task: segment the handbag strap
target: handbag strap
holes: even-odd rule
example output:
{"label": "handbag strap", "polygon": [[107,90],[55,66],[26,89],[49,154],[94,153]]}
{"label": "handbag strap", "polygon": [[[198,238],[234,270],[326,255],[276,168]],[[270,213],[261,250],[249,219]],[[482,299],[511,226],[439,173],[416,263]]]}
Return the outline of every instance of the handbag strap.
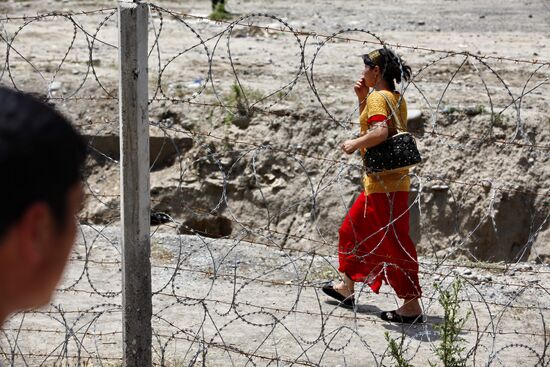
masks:
{"label": "handbag strap", "polygon": [[[401,123],[399,116],[395,110],[392,103],[391,102],[385,94],[379,91],[375,90],[376,92],[381,94],[390,108],[392,115],[393,119],[397,122],[395,129],[396,133],[400,132],[398,131],[406,132],[407,130]],[[391,136],[395,135],[396,134],[392,134]]]}

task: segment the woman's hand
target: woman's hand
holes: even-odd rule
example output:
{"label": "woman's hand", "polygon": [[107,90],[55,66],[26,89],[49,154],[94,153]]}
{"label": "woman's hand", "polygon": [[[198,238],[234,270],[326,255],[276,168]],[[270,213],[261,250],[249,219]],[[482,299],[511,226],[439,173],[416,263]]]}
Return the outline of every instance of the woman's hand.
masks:
{"label": "woman's hand", "polygon": [[354,90],[357,96],[360,103],[361,103],[365,102],[368,95],[369,89],[365,84],[364,79],[365,78],[362,78],[357,81],[356,82],[354,86]]}
{"label": "woman's hand", "polygon": [[358,148],[357,142],[356,139],[350,139],[352,140],[347,140],[343,143],[341,147],[344,152],[348,154],[351,154],[355,152]]}

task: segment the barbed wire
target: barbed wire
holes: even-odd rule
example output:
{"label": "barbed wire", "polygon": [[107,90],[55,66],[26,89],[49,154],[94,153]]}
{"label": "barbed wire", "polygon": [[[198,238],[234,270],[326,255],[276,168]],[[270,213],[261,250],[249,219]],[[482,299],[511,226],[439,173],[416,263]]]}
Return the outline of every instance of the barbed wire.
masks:
{"label": "barbed wire", "polygon": [[[543,246],[549,227],[547,172],[549,133],[545,115],[550,62],[386,42],[370,29],[346,28],[327,34],[304,30],[273,14],[257,13],[217,22],[150,3],[149,71],[150,77],[153,310],[153,352],[155,365],[338,365],[387,365],[390,358],[383,332],[403,336],[406,361],[424,366],[441,337],[436,327],[444,322],[440,294],[459,278],[464,286],[457,298],[463,314],[472,314],[462,331],[468,348],[463,352],[468,364],[549,366],[546,319],[550,313],[548,254]],[[69,115],[88,139],[91,156],[86,168],[86,186],[89,196],[66,278],[49,308],[14,315],[0,332],[0,359],[7,365],[100,365],[121,362],[121,252],[117,228],[119,221],[118,167],[117,76],[116,8],[0,17],[0,41],[6,48],[0,83],[36,94]],[[356,307],[347,310],[323,298],[318,291],[329,280],[339,281],[337,240],[339,224],[359,190],[363,165],[341,157],[338,145],[358,128],[356,102],[342,91],[351,87],[349,55],[364,53],[372,47],[390,47],[429,57],[429,61],[414,59],[412,79],[401,86],[400,93],[420,107],[423,113],[409,124],[426,161],[409,174],[412,184],[409,212],[422,258],[402,261],[419,266],[425,323],[398,327],[378,319],[379,310],[399,306],[397,295],[383,288],[375,299],[363,283],[356,292]],[[54,53],[32,51],[48,31],[59,37]],[[401,215],[393,215],[380,231],[381,239],[390,236]],[[382,254],[383,266],[374,275],[403,270]],[[368,259],[376,250],[357,256]]]}

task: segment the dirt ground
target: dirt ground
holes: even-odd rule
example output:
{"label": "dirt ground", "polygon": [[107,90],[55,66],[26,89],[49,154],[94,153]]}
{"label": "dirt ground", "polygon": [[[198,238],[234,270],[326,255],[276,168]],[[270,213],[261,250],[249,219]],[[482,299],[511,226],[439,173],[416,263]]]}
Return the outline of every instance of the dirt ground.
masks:
{"label": "dirt ground", "polygon": [[[549,59],[547,2],[509,3],[451,1],[371,4],[343,2],[320,3],[258,2],[230,2],[228,8],[243,25],[228,28],[229,23],[214,23],[203,19],[209,12],[208,1],[180,3],[163,2],[151,7],[150,40],[150,108],[153,211],[166,213],[184,224],[181,232],[197,231],[219,236],[237,233],[241,228],[268,228],[281,245],[312,249],[311,239],[332,247],[340,222],[360,188],[360,161],[356,155],[345,157],[338,147],[357,130],[357,107],[351,86],[362,70],[359,56],[384,41],[397,50],[413,69],[413,82],[405,89],[409,110],[418,116],[409,122],[425,161],[414,169],[411,228],[421,254],[460,257],[490,261],[517,260],[548,261],[548,165],[549,107],[548,65],[530,62]],[[87,223],[106,224],[118,221],[118,160],[116,16],[110,9],[114,3],[6,3],[2,4],[9,13],[38,13],[48,10],[95,10],[106,6],[105,12],[74,15],[75,25],[66,18],[49,17],[26,24],[21,20],[6,21],[4,28],[16,36],[2,81],[47,96],[79,124],[94,148],[86,179],[92,195],[81,219]],[[240,100],[234,95],[237,84],[242,90]],[[430,50],[451,50],[452,54]],[[37,41],[48,46],[36,48]],[[335,32],[339,37],[326,39]]]}
{"label": "dirt ground", "polygon": [[[284,365],[362,366],[395,365],[388,353],[384,332],[399,340],[404,335],[404,355],[414,367],[437,361],[434,351],[443,339],[436,327],[444,320],[434,283],[445,289],[458,277],[465,283],[459,294],[459,318],[469,314],[461,335],[469,365],[535,366],[547,347],[546,330],[541,318],[549,318],[549,298],[540,296],[550,285],[547,266],[522,264],[491,269],[464,267],[445,261],[436,267],[432,259],[420,258],[421,283],[424,295],[423,302],[426,318],[424,324],[403,327],[381,321],[378,316],[379,311],[394,308],[398,301],[387,285],[378,296],[366,288],[359,291],[356,310],[340,308],[320,292],[319,286],[336,275],[337,258],[320,253],[314,256],[241,241],[202,239],[192,236],[156,233],[152,242],[154,309],[154,360],[169,366],[202,365],[203,359],[206,366]],[[71,264],[53,304],[59,307],[12,318],[6,325],[1,346],[16,348],[15,366],[25,365],[20,355],[25,355],[27,365],[76,365],[77,358],[86,366],[116,365],[121,353],[120,249],[117,229],[83,226],[81,239],[73,254]]]}
{"label": "dirt ground", "polygon": [[[471,365],[533,365],[548,345],[541,317],[548,318],[548,265],[536,265],[550,262],[549,194],[550,82],[550,48],[550,4],[546,1],[387,1],[383,2],[321,1],[227,1],[234,20],[245,16],[240,25],[204,20],[210,11],[210,1],[161,1],[150,7],[149,46],[152,210],[170,215],[176,222],[154,230],[155,290],[163,289],[155,298],[157,339],[155,359],[160,362],[164,349],[170,364],[197,362],[192,355],[203,357],[201,344],[189,340],[211,341],[206,366],[228,365],[228,345],[257,357],[231,351],[234,365],[274,365],[260,356],[281,357],[279,364],[290,365],[292,361],[324,365],[389,365],[383,333],[406,334],[407,354],[414,366],[427,365],[438,337],[432,326],[442,321],[433,283],[447,284],[459,275],[467,280],[462,311],[473,310],[465,332]],[[86,310],[81,317],[60,312],[26,315],[24,324],[28,330],[47,329],[18,344],[22,351],[39,350],[45,362],[56,364],[48,354],[82,352],[93,366],[118,361],[120,349],[119,257],[115,228],[119,219],[118,110],[116,1],[0,1],[1,35],[11,46],[0,49],[1,83],[45,96],[75,121],[93,147],[85,175],[89,198],[81,217],[87,245],[80,241],[64,285],[70,291],[60,292],[53,303],[68,311]],[[379,45],[381,39],[398,52],[413,69],[413,82],[404,90],[410,114],[409,129],[415,134],[424,162],[412,170],[411,233],[421,255],[428,324],[404,330],[378,321],[376,312],[396,304],[391,292],[376,297],[368,292],[361,295],[357,313],[327,304],[317,291],[321,281],[335,276],[337,230],[349,206],[360,191],[361,163],[357,155],[345,156],[338,146],[357,131],[357,105],[352,86],[362,70],[360,55]],[[76,323],[85,348],[74,337],[66,344],[66,323]],[[232,279],[236,261],[239,274],[268,282]],[[273,245],[265,248],[239,243],[240,238]],[[299,253],[312,250],[327,257],[312,259]],[[226,276],[212,276],[215,267],[228,267]],[[194,255],[178,263],[174,254],[180,251]],[[434,266],[452,261],[475,268]],[[492,272],[484,269],[487,260],[503,270]],[[0,337],[3,352],[14,333]],[[72,17],[35,15],[55,11]],[[188,233],[201,233],[204,244]],[[234,286],[243,287],[234,300]],[[222,339],[215,330],[225,325]],[[16,330],[17,317],[8,326]],[[200,268],[202,273],[180,270]],[[509,268],[502,264],[521,262]]]}

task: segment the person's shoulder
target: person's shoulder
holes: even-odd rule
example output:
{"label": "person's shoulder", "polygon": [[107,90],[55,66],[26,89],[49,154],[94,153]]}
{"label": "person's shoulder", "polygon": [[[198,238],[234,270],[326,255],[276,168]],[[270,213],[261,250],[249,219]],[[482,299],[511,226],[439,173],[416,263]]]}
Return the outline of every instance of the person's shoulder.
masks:
{"label": "person's shoulder", "polygon": [[384,90],[385,91],[380,91],[380,94],[384,93],[383,94],[382,98],[387,102],[391,103],[394,108],[397,104],[401,107],[406,107],[406,100],[404,96],[399,92],[398,91],[394,91]]}
{"label": "person's shoulder", "polygon": [[381,103],[385,102],[385,99],[382,91],[373,90],[368,96],[367,99],[367,103]]}
{"label": "person's shoulder", "polygon": [[382,115],[387,116],[389,113],[387,107],[387,103],[385,97],[378,91],[374,91],[370,93],[367,99],[367,105],[368,113],[369,117],[376,115]]}
{"label": "person's shoulder", "polygon": [[385,96],[380,92],[378,91],[372,91],[367,98],[367,105],[369,109],[370,110],[375,109],[379,110],[380,109],[385,109],[386,104],[387,105]]}

